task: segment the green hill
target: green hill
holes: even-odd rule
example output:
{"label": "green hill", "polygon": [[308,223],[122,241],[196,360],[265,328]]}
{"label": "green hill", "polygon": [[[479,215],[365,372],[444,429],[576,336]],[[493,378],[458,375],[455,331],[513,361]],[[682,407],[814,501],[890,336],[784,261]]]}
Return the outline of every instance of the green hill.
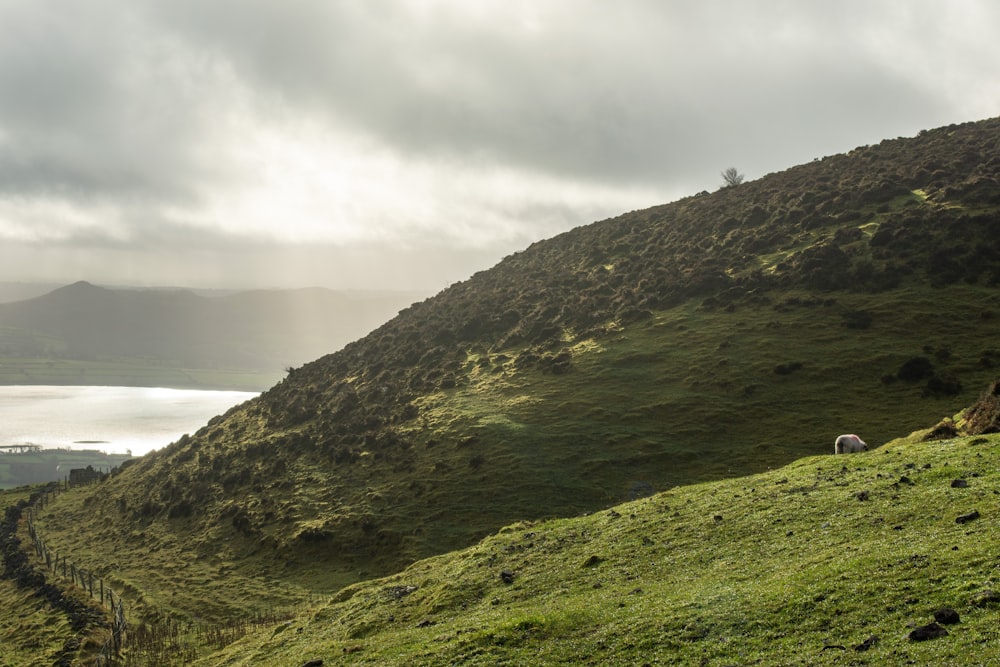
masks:
{"label": "green hill", "polygon": [[[999,293],[1000,119],[937,129],[813,162],[744,184],[588,225],[535,245],[403,312],[361,340],[293,370],[278,385],[88,492],[68,495],[44,521],[52,545],[131,593],[137,618],[233,619],[263,608],[287,607],[364,579],[399,571],[416,560],[466,547],[510,523],[601,511],[627,500],[720,479],[717,494],[734,497],[740,477],[831,452],[836,434],[856,431],[873,447],[967,406],[996,373]],[[863,473],[845,472],[849,487],[891,472],[880,452],[850,459],[871,462]],[[709,624],[722,600],[708,591],[689,620]],[[835,474],[824,457],[784,475]],[[778,495],[764,495],[759,513],[785,512]],[[826,546],[799,563],[830,559]],[[645,508],[673,502],[659,496],[635,506]],[[613,562],[610,544],[590,554]],[[764,519],[749,519],[735,539]]]}
{"label": "green hill", "polygon": [[[984,665],[1000,663],[1000,523],[1000,437],[896,443],[857,456],[810,456],[777,471],[681,488],[580,518],[517,523],[469,549],[419,562],[391,577],[351,586],[321,605],[282,625],[271,626],[196,663],[204,665],[299,667],[311,658],[326,665],[534,665],[557,664],[645,665]],[[935,613],[948,609],[956,613],[959,623],[943,625],[948,635],[925,642],[908,639],[915,628],[935,622]]]}
{"label": "green hill", "polygon": [[[249,615],[238,615],[213,630],[198,624],[159,623],[173,632],[130,646],[127,664],[300,667],[304,665],[535,665],[550,664],[655,665],[829,665],[992,664],[1000,660],[1000,586],[998,580],[1000,493],[1000,394],[995,383],[978,404],[952,420],[861,454],[812,456],[768,473],[685,486],[580,517],[514,523],[466,549],[419,561],[394,575],[350,585],[321,603],[303,601],[296,614],[260,625]],[[35,642],[6,645],[0,656],[21,665],[65,650],[65,619],[36,610],[25,594],[0,580],[0,598],[23,619],[7,621],[17,638],[30,626],[44,631]],[[155,561],[150,568],[178,588],[210,589],[208,582],[175,575]],[[101,630],[71,645],[101,646]],[[212,584],[229,576],[221,567]],[[986,429],[993,435],[958,435]],[[926,641],[913,637],[943,631]]]}

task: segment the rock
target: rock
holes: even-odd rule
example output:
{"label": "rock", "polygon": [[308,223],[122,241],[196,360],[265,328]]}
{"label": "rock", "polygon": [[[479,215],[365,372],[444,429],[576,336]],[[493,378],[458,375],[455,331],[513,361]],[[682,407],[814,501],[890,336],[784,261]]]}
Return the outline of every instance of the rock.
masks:
{"label": "rock", "polygon": [[410,594],[418,589],[418,587],[413,585],[400,585],[387,588],[386,592],[388,596],[394,599],[400,599]]}
{"label": "rock", "polygon": [[866,651],[870,649],[877,644],[880,640],[879,636],[872,635],[862,642],[858,644],[853,647],[854,650],[860,652]]}
{"label": "rock", "polygon": [[917,627],[909,633],[907,638],[911,641],[924,641],[935,638],[946,636],[949,634],[945,628],[936,622],[933,622],[926,625]]}
{"label": "rock", "polygon": [[303,663],[301,667],[321,667],[325,664],[323,659],[314,659]]}
{"label": "rock", "polygon": [[500,574],[500,578],[505,584],[509,584],[513,583],[515,576],[513,571],[507,570],[503,570]]}
{"label": "rock", "polygon": [[950,608],[943,608],[934,612],[934,617],[937,622],[943,625],[949,625],[956,624],[960,622],[959,614],[954,610]]}
{"label": "rock", "polygon": [[956,479],[951,482],[951,488],[964,488],[968,487],[968,482],[964,479]]}
{"label": "rock", "polygon": [[955,521],[960,524],[964,524],[977,519],[981,516],[977,510],[973,510],[972,512],[962,515],[958,516]]}
{"label": "rock", "polygon": [[861,491],[854,494],[858,501],[866,501],[869,499],[869,495],[868,491]]}

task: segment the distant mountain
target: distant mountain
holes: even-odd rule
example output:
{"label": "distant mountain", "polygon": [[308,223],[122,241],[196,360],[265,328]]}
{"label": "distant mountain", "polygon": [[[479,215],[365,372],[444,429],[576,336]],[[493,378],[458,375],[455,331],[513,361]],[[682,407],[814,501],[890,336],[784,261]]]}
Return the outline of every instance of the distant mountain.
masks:
{"label": "distant mountain", "polygon": [[0,357],[35,356],[81,360],[135,359],[200,368],[229,368],[277,371],[335,350],[370,331],[418,297],[412,293],[344,293],[318,288],[291,290],[259,290],[209,297],[197,295],[187,290],[153,290],[109,289],[81,281],[24,301],[0,304]]}
{"label": "distant mountain", "polygon": [[49,292],[61,286],[59,283],[35,283],[13,282],[0,282],[0,303],[14,302],[32,298]]}
{"label": "distant mountain", "polygon": [[[831,453],[839,433],[857,432],[873,447],[970,404],[1000,365],[1000,118],[929,131],[828,157],[750,182],[594,223],[538,243],[408,309],[359,340],[294,370],[269,391],[128,468],[61,516],[66,525],[91,528],[59,534],[65,549],[116,555],[114,573],[102,558],[84,564],[146,589],[148,599],[182,614],[214,618],[393,571],[416,559],[461,547],[515,520],[582,514],[681,485],[760,472],[806,455]],[[165,558],[175,548],[177,575],[206,584],[183,591],[148,573],[149,543]],[[80,318],[112,312],[116,297],[79,284],[66,291],[88,296]],[[194,303],[189,294],[162,297]]]}

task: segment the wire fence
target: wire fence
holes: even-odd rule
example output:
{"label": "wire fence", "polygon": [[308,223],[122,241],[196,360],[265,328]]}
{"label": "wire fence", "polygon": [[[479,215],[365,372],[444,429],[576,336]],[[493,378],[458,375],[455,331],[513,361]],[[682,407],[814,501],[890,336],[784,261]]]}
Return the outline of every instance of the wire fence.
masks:
{"label": "wire fence", "polygon": [[256,628],[273,625],[292,619],[297,612],[293,609],[272,609],[242,616],[221,624],[190,623],[168,620],[149,624],[141,623],[129,624],[125,600],[101,577],[89,569],[77,565],[68,554],[58,552],[47,545],[36,522],[41,511],[49,507],[60,493],[75,486],[100,482],[101,478],[72,482],[68,479],[45,486],[23,510],[34,553],[50,572],[85,591],[91,598],[107,609],[110,615],[110,634],[94,661],[95,667],[132,667],[188,664],[198,656],[198,646],[219,649],[241,638]]}

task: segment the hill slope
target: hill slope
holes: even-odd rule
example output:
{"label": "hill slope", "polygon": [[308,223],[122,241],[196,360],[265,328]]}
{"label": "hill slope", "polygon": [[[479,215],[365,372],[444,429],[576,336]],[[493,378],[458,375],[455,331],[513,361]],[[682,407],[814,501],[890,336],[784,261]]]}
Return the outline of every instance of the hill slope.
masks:
{"label": "hill slope", "polygon": [[[203,665],[298,667],[311,658],[325,665],[532,665],[555,664],[678,665],[817,665],[996,664],[1000,656],[1000,436],[894,443],[874,451],[847,457],[815,456],[765,474],[680,488],[583,518],[512,524],[468,550],[418,562],[395,576],[351,586],[328,603],[282,626],[269,627],[197,663]],[[959,623],[946,625],[947,636],[924,642],[907,639],[915,627],[927,625],[945,608],[956,612]]]}
{"label": "hill slope", "polygon": [[[397,570],[413,560],[464,546],[514,520],[578,514],[683,484],[753,473],[808,455],[828,452],[837,433],[854,430],[873,446],[968,404],[995,371],[1000,269],[1000,119],[935,130],[813,162],[745,184],[589,225],[539,243],[409,309],[364,338],[293,371],[271,390],[127,469],[50,524],[58,548],[93,557],[85,566],[141,589],[146,608],[217,618]],[[188,590],[149,573],[151,552],[201,587]]]}

